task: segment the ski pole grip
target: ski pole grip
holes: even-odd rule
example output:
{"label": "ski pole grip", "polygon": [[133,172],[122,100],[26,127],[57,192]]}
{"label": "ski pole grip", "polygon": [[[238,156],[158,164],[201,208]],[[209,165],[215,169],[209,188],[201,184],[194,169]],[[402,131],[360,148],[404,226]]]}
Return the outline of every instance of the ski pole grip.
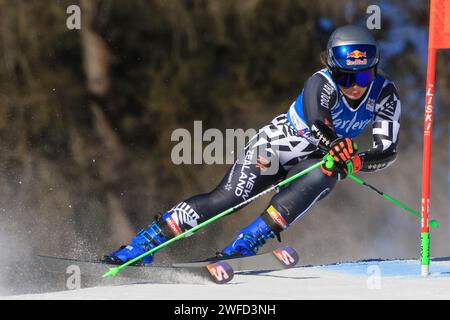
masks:
{"label": "ski pole grip", "polygon": [[346,163],[348,173],[347,173],[348,175],[353,174],[353,162],[351,160],[347,160]]}
{"label": "ski pole grip", "polygon": [[325,161],[325,167],[326,169],[330,169],[333,168],[334,164],[334,160],[332,156],[330,154],[326,154],[323,160]]}

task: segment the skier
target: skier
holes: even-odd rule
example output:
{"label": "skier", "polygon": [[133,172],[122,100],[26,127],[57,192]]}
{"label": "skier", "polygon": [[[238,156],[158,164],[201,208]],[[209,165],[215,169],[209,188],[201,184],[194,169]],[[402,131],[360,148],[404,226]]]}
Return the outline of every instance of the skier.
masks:
{"label": "skier", "polygon": [[[213,191],[188,198],[175,206],[163,215],[158,217],[132,239],[130,244],[104,257],[105,262],[120,264],[132,259],[221,212],[238,204],[259,193],[280,180],[307,168],[321,160],[326,153],[334,157],[335,163],[331,170],[324,167],[312,171],[282,188],[271,200],[266,210],[248,226],[239,231],[237,238],[220,252],[219,256],[239,256],[254,255],[269,238],[275,238],[301,217],[317,202],[329,194],[336,184],[348,175],[346,161],[352,161],[354,171],[374,172],[387,167],[395,160],[400,122],[401,105],[397,91],[393,83],[376,72],[380,57],[378,45],[368,30],[355,26],[344,26],[335,30],[330,37],[322,60],[327,67],[313,74],[306,82],[303,90],[286,113],[277,116],[252,138],[224,178]],[[358,152],[352,139],[360,134],[368,124],[372,124],[373,147],[364,152]],[[269,164],[278,161],[278,170],[273,174],[265,174]],[[152,264],[154,256],[150,254],[141,259],[144,264]],[[270,159],[260,156],[258,149],[264,148],[267,154],[272,154]]]}

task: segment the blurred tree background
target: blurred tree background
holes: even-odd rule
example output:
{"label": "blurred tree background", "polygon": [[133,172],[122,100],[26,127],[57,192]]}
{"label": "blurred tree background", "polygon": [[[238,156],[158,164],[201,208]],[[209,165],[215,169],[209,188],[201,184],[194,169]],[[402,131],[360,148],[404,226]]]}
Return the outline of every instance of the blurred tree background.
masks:
{"label": "blurred tree background", "polygon": [[[108,253],[124,243],[159,212],[164,212],[187,196],[211,190],[222,178],[229,165],[174,165],[171,160],[171,133],[179,127],[192,131],[194,120],[203,120],[203,130],[210,128],[259,128],[287,109],[302,89],[304,81],[321,66],[319,55],[334,27],[346,24],[365,25],[368,5],[376,4],[381,8],[382,28],[373,32],[382,47],[382,68],[397,85],[402,99],[402,125],[398,161],[380,174],[360,176],[416,209],[420,210],[421,153],[428,15],[428,1],[402,1],[198,0],[89,0],[47,1],[1,0],[0,6],[0,247],[3,254],[0,270],[0,294],[44,290],[44,276],[36,270],[35,254],[67,256],[96,256]],[[346,180],[326,199],[283,235],[283,241],[300,250],[304,264],[379,257],[417,257],[419,253],[419,222],[376,195]],[[447,191],[448,153],[448,116],[450,55],[441,51],[438,55],[437,90],[432,176],[432,212],[443,224],[432,236],[432,255],[448,255]],[[159,260],[207,257],[228,243],[236,232],[264,209],[269,197],[162,251]],[[66,28],[67,7],[74,4],[81,7],[81,31]],[[369,129],[360,145],[370,147],[371,139]]]}

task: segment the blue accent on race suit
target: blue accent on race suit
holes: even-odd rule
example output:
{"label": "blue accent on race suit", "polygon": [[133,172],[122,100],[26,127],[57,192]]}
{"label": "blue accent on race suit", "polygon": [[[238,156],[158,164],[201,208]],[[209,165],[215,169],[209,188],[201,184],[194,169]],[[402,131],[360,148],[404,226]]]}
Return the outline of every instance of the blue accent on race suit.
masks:
{"label": "blue accent on race suit", "polygon": [[[352,109],[346,102],[336,84],[333,80],[327,69],[323,69],[318,72],[327,77],[334,86],[337,91],[338,97],[336,104],[331,108],[332,122],[335,132],[339,136],[353,138],[359,135],[365,128],[369,124],[373,121],[376,111],[376,104],[378,97],[382,90],[385,80],[382,76],[378,75],[370,86],[368,93],[357,109]],[[304,89],[297,98],[294,104],[287,112],[287,118],[292,125],[299,130],[302,135],[310,136],[310,128],[300,128],[292,122],[291,114],[290,113],[293,107],[295,111],[305,125],[307,123],[303,111],[303,97]]]}

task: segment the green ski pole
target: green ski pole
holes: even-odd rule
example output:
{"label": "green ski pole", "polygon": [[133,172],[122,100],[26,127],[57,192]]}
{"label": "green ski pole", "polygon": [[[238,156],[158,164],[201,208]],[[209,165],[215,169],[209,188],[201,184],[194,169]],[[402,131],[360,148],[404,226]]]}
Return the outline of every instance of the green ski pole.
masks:
{"label": "green ski pole", "polygon": [[111,268],[102,277],[109,277],[117,275],[120,270],[139,260],[148,255],[153,253],[193,232],[194,232],[219,219],[222,217],[232,213],[237,209],[251,202],[257,198],[274,190],[279,187],[283,186],[304,175],[310,172],[324,164],[328,167],[330,165],[328,161],[323,160],[306,169],[284,180],[264,191],[233,207],[228,209],[190,229],[163,243],[154,248],[123,264],[117,267]]}
{"label": "green ski pole", "polygon": [[[391,202],[410,213],[416,217],[421,219],[421,214],[417,212],[401,202],[395,199],[383,192],[379,190],[375,187],[369,184],[357,177],[353,175],[353,163],[349,160],[345,163],[347,164],[348,172],[347,176],[359,184],[369,188],[374,191],[380,195],[384,198]],[[430,227],[435,229],[439,227],[439,220],[430,220],[429,223]],[[331,167],[334,165],[334,160],[331,155],[327,154],[324,159],[326,160],[328,165],[332,164]]]}
{"label": "green ski pole", "polygon": [[[418,218],[422,218],[421,217],[420,213],[417,212],[406,205],[397,200],[393,198],[387,194],[379,190],[375,187],[371,185],[360,179],[352,174],[349,174],[348,177],[358,183],[371,189],[376,192],[384,198],[391,202],[410,213]],[[430,227],[435,229],[439,227],[439,223],[438,220],[430,220],[429,223]]]}

